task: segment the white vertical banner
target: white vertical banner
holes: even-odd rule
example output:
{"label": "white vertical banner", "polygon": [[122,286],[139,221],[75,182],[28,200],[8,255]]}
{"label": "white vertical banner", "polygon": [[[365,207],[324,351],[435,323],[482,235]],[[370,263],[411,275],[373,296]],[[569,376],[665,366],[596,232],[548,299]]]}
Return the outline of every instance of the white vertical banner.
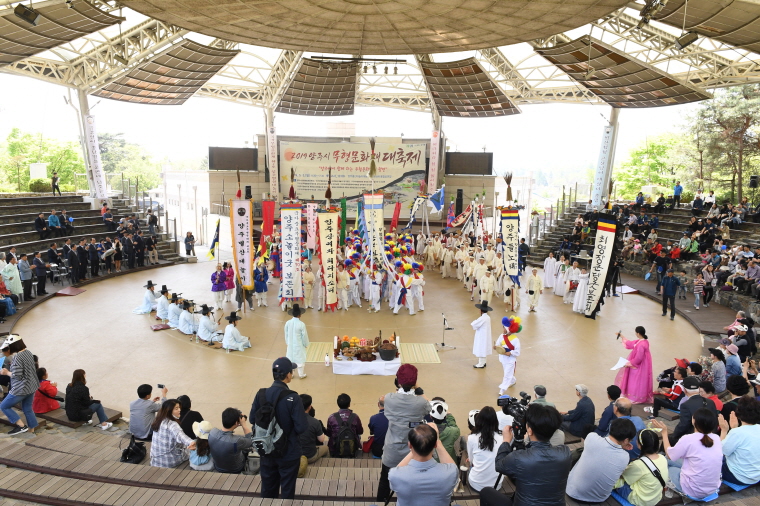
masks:
{"label": "white vertical banner", "polygon": [[438,180],[438,174],[440,150],[440,132],[435,129],[432,133],[430,148],[429,168],[428,177],[428,192],[431,194],[437,190]]}
{"label": "white vertical banner", "polygon": [[609,125],[604,128],[603,137],[598,160],[591,194],[592,205],[600,208],[602,199],[604,193],[605,175],[611,154],[611,150],[614,127]]}
{"label": "white vertical banner", "polygon": [[107,198],[107,190],[106,181],[101,161],[97,133],[94,116],[90,115],[85,115],[85,140],[87,147],[89,162],[89,167],[87,171],[87,175],[90,191],[90,196],[99,199],[103,199]]}
{"label": "white vertical banner", "polygon": [[367,228],[367,234],[370,240],[370,250],[374,264],[379,266],[383,266],[384,242],[384,219],[383,208],[384,194],[366,194],[363,196],[364,202],[364,211],[365,225]]}
{"label": "white vertical banner", "polygon": [[280,234],[282,247],[281,252],[281,302],[288,300],[303,298],[303,292],[301,258],[301,204],[282,204],[280,212],[281,229]]}
{"label": "white vertical banner", "polygon": [[591,316],[595,309],[602,295],[607,274],[613,253],[616,229],[616,225],[615,218],[610,215],[600,214],[598,221],[595,243],[589,273],[589,282],[584,311],[586,316]]}
{"label": "white vertical banner", "polygon": [[501,214],[501,231],[504,244],[504,257],[503,255],[505,270],[506,274],[510,276],[518,276],[518,264],[519,260],[518,255],[519,216],[518,209],[502,209]]}
{"label": "white vertical banner", "polygon": [[278,156],[277,141],[276,130],[274,126],[270,126],[267,130],[267,146],[270,181],[270,194],[272,199],[279,202],[279,191]]}
{"label": "white vertical banner", "polygon": [[338,225],[339,217],[339,213],[335,212],[322,212],[317,214],[318,222],[319,252],[322,275],[322,282],[325,287],[325,310],[330,309],[334,311],[337,307],[337,283],[336,279],[337,271],[337,250],[340,246],[339,241],[340,230]]}
{"label": "white vertical banner", "polygon": [[310,249],[314,249],[316,244],[317,224],[317,212],[318,204],[314,203],[306,203],[306,212],[307,224],[306,222],[307,239],[306,246]]}
{"label": "white vertical banner", "polygon": [[241,285],[244,289],[251,290],[254,286],[253,273],[252,222],[252,200],[230,200],[230,216],[233,254],[235,265],[235,269],[239,278]]}

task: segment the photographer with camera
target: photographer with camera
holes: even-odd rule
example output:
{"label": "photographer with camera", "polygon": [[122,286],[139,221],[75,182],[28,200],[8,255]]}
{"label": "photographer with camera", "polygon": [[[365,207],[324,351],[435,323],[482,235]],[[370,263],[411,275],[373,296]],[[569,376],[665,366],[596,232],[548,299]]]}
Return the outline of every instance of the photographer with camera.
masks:
{"label": "photographer with camera", "polygon": [[[215,470],[220,473],[239,474],[244,470],[247,453],[252,447],[252,430],[247,418],[239,409],[229,407],[222,412],[222,423],[224,430],[215,428],[211,430],[208,441]],[[239,427],[243,429],[243,436],[234,435],[234,431]]]}
{"label": "photographer with camera", "polygon": [[[397,392],[387,393],[384,398],[385,408],[384,412],[388,422],[388,426],[383,449],[381,474],[377,494],[377,501],[384,503],[390,497],[391,489],[388,476],[390,469],[400,464],[410,453],[409,440],[410,428],[414,428],[421,423],[432,408],[430,402],[424,397],[422,389],[417,387],[418,369],[412,364],[403,364],[397,371],[396,378]],[[447,458],[448,454],[444,449],[445,456],[439,455],[442,459]]]}
{"label": "photographer with camera", "polygon": [[570,449],[566,446],[551,446],[549,440],[561,424],[561,417],[555,408],[538,404],[529,404],[525,412],[525,428],[529,441],[523,450],[512,447],[515,437],[511,425],[503,429],[503,441],[498,450],[495,462],[496,471],[509,477],[516,487],[514,496],[510,497],[490,487],[481,490],[481,506],[565,506],[565,487],[571,467]]}

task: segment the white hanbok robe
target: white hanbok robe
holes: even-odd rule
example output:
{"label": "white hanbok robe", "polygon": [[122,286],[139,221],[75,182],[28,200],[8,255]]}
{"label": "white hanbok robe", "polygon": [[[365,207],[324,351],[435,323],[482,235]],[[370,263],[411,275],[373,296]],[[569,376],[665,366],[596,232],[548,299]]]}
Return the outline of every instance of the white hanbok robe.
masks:
{"label": "white hanbok robe", "polygon": [[[520,341],[517,337],[513,337],[509,340],[514,349],[510,351],[510,356],[499,354],[499,359],[502,364],[504,371],[502,382],[499,386],[499,390],[506,390],[511,386],[515,384],[516,380],[514,374],[516,366],[516,359],[520,354]],[[497,341],[496,345],[504,348],[509,349],[506,345],[505,340],[506,336],[502,334]]]}
{"label": "white hanbok robe", "polygon": [[473,354],[479,358],[484,358],[492,354],[491,320],[488,313],[484,313],[477,319],[470,324],[475,331],[473,349]]}
{"label": "white hanbok robe", "polygon": [[588,291],[589,277],[590,276],[587,272],[586,274],[579,274],[579,283],[573,301],[573,311],[581,313],[585,313],[585,304]]}
{"label": "white hanbok robe", "polygon": [[193,314],[191,314],[188,310],[184,309],[180,314],[179,321],[178,330],[183,333],[187,335],[192,335],[197,332],[198,326],[194,322]]}
{"label": "white hanbok robe", "polygon": [[382,273],[378,271],[374,271],[371,278],[370,295],[370,307],[376,311],[380,311],[381,285],[383,281]]}
{"label": "white hanbok robe", "polygon": [[[542,280],[540,276],[534,276],[531,274],[528,278],[527,285],[526,289],[528,290],[529,300],[529,305],[534,308],[538,306],[539,301],[540,293],[543,288],[543,284]],[[531,289],[534,293],[531,295],[530,293]]]}
{"label": "white hanbok robe", "polygon": [[169,326],[173,328],[177,328],[179,324],[179,319],[183,309],[179,305],[175,304],[171,304],[169,308],[169,312],[168,321]]}
{"label": "white hanbok robe", "polygon": [[156,309],[156,300],[154,292],[151,290],[147,289],[143,297],[142,304],[133,310],[133,314],[147,314]]}
{"label": "white hanbok robe", "polygon": [[222,342],[223,348],[240,351],[251,347],[250,341],[248,337],[244,337],[235,326],[232,322],[226,326]]}
{"label": "white hanbok robe", "polygon": [[555,271],[555,281],[554,294],[558,296],[564,296],[566,292],[567,288],[564,282],[564,276],[565,272],[570,266],[558,262]]}
{"label": "white hanbok robe", "polygon": [[222,340],[222,334],[218,330],[218,326],[216,322],[207,315],[201,316],[197,332],[199,339],[208,342],[218,342]]}
{"label": "white hanbok robe", "polygon": [[[503,300],[506,306],[506,309],[510,311],[515,311],[520,304],[520,288],[516,282],[512,278],[505,274],[503,284],[504,292],[504,296]],[[510,294],[506,294],[508,290]]]}
{"label": "white hanbok robe", "polygon": [[287,348],[286,356],[295,364],[299,367],[303,367],[306,362],[306,354],[309,343],[310,345],[306,326],[299,318],[293,317],[285,324],[284,331]]}
{"label": "white hanbok robe", "polygon": [[17,264],[7,263],[2,270],[2,277],[7,289],[13,294],[17,295],[23,293],[23,286],[20,279],[20,275]]}
{"label": "white hanbok robe", "polygon": [[547,257],[544,263],[543,284],[546,289],[555,287],[555,280],[556,268],[557,260],[552,257]]}
{"label": "white hanbok robe", "polygon": [[156,313],[157,317],[163,320],[168,319],[169,311],[170,304],[168,299],[162,294],[158,299],[156,303]]}
{"label": "white hanbok robe", "polygon": [[492,274],[489,276],[485,275],[478,280],[478,285],[480,289],[480,298],[481,302],[485,301],[490,305],[495,289],[496,285],[496,281]]}
{"label": "white hanbok robe", "polygon": [[579,281],[581,272],[581,270],[577,268],[570,266],[565,272],[564,277],[564,281],[566,285],[566,292],[564,296],[564,303],[573,303],[575,295],[578,291],[570,291],[570,281]]}

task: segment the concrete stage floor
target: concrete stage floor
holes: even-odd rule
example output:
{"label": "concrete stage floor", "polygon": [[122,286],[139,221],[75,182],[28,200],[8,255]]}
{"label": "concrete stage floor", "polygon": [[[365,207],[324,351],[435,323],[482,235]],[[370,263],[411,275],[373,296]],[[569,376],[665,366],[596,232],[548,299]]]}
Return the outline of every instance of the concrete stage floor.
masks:
{"label": "concrete stage floor", "polygon": [[[219,427],[222,410],[232,405],[247,413],[257,389],[271,384],[270,362],[286,353],[282,329],[289,316],[276,305],[277,283],[270,285],[269,307],[246,313],[239,324],[242,334],[250,337],[253,347],[241,353],[226,353],[197,344],[175,330],[153,332],[148,326],[156,322],[153,316],[132,314],[132,309],[140,304],[148,278],[200,303],[211,304],[210,277],[215,264],[205,262],[167,267],[151,272],[130,274],[86,286],[86,292],[76,297],[56,297],[34,308],[14,327],[63,391],[75,368],[85,369],[91,394],[110,408],[119,409],[128,417],[129,403],[136,398],[136,387],[143,383],[167,385],[170,397],[189,394],[196,410]],[[546,385],[549,399],[561,410],[571,409],[576,401],[573,384],[586,383],[599,415],[606,404],[606,387],[614,381],[615,372],[608,370],[627,352],[615,337],[618,330],[631,339],[636,325],[644,325],[650,338],[655,373],[672,366],[674,357],[696,359],[702,348],[700,334],[680,315],[673,321],[660,316],[660,305],[638,294],[609,299],[595,322],[574,312],[549,290],[544,290],[537,313],[529,313],[525,303],[517,312],[523,318],[522,353],[517,366],[517,384],[507,392],[516,396],[521,389],[532,394],[533,384]],[[411,317],[404,309],[395,317],[384,304],[380,313],[368,313],[366,308],[325,314],[310,308],[303,317],[311,341],[332,341],[334,334],[373,338],[381,328],[385,337],[396,331],[406,343],[440,343],[443,311],[455,330],[446,332],[446,342],[458,348],[440,352],[441,364],[419,364],[419,383],[428,397],[442,396],[465,431],[467,411],[495,404],[503,371],[496,355],[490,356],[485,370],[473,370],[471,322],[480,314],[457,279],[442,280],[439,273],[426,272],[425,311]],[[336,399],[341,392],[350,394],[352,406],[365,424],[375,411],[378,397],[394,389],[392,376],[339,376],[319,362],[306,365],[307,379],[294,379],[290,388],[313,396],[317,417],[324,421],[337,410]],[[493,338],[499,335],[501,318],[507,314],[502,303],[494,300],[492,316]],[[234,302],[225,304],[225,313],[237,308]]]}

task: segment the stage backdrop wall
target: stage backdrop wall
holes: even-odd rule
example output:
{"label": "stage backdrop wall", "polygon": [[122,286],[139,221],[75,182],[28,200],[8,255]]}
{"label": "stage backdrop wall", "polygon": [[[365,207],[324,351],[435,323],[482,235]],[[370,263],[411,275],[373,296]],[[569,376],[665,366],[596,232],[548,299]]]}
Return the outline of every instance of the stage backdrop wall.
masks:
{"label": "stage backdrop wall", "polygon": [[[332,168],[331,186],[333,198],[337,200],[346,195],[349,216],[355,216],[358,199],[362,194],[371,191],[371,182],[367,175],[370,164],[371,152],[369,143],[313,143],[280,141],[280,171],[281,191],[286,194],[291,184],[291,167],[295,173],[295,187],[298,197],[304,199],[323,199],[328,179],[328,169]],[[426,144],[401,144],[377,143],[375,147],[377,172],[374,179],[375,191],[384,193],[386,205],[384,216],[391,219],[393,212],[393,204],[398,200],[402,202],[401,220],[409,217],[409,205],[419,191],[419,182],[425,180],[426,158]]]}

